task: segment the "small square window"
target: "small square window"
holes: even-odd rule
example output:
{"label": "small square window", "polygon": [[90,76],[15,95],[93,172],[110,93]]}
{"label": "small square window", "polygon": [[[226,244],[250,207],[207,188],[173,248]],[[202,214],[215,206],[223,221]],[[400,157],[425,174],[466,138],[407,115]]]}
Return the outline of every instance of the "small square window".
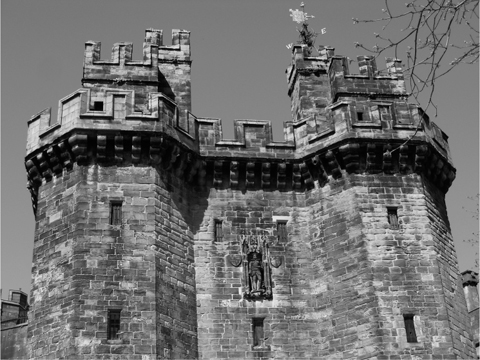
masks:
{"label": "small square window", "polygon": [[414,315],[412,314],[404,314],[404,320],[406,332],[407,340],[407,342],[411,342],[415,343],[418,342],[417,339],[414,323]]}
{"label": "small square window", "polygon": [[363,112],[357,112],[357,120],[360,121],[364,121],[364,116]]}
{"label": "small square window", "polygon": [[395,207],[389,207],[388,209],[387,207],[388,222],[390,226],[391,229],[395,229],[395,230],[399,229],[399,223],[398,219],[397,208]]}
{"label": "small square window", "polygon": [[110,215],[110,224],[113,225],[121,225],[122,223],[122,202],[118,202],[114,201],[116,202],[111,202]]}
{"label": "small square window", "polygon": [[103,102],[101,101],[94,101],[94,103],[93,110],[96,111],[103,111]]}
{"label": "small square window", "polygon": [[108,312],[108,318],[107,339],[109,340],[113,340],[118,339],[118,334],[120,330],[120,318],[121,310],[117,309],[109,309]]}
{"label": "small square window", "polygon": [[223,238],[222,221],[220,220],[215,220],[215,224],[214,233],[215,242],[221,242]]}
{"label": "small square window", "polygon": [[278,241],[281,242],[287,242],[287,221],[278,221],[277,224],[277,233]]}

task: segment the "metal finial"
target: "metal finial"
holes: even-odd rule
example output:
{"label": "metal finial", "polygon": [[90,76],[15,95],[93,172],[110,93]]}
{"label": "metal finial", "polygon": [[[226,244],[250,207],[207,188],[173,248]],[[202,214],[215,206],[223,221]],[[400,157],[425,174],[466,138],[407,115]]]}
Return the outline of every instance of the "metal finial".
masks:
{"label": "metal finial", "polygon": [[307,19],[314,18],[314,16],[309,15],[305,12],[304,11],[304,4],[303,1],[300,5],[300,6],[302,9],[303,10],[294,9],[296,10],[289,9],[290,13],[291,13],[290,16],[291,16],[293,21],[297,22],[298,24],[303,23],[304,23],[309,20]]}
{"label": "metal finial", "polygon": [[[297,26],[297,30],[300,35],[300,40],[297,42],[304,45],[307,45],[307,53],[311,55],[312,49],[316,49],[314,45],[318,33],[309,30],[307,20],[315,17],[307,14],[304,10],[305,3],[301,2],[300,6],[302,10],[294,9],[296,10],[289,9],[292,20],[297,23],[302,25],[301,26],[300,30]],[[321,34],[325,34],[327,29],[323,28],[321,30]],[[293,43],[287,45],[288,50],[293,47]]]}

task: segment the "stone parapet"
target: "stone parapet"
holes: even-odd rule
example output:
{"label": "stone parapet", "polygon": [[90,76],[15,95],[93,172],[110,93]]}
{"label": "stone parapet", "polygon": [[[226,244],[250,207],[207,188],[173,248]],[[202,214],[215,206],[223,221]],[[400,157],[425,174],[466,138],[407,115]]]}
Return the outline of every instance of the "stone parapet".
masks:
{"label": "stone parapet", "polygon": [[172,30],[172,46],[165,46],[163,43],[163,30],[147,29],[145,35],[145,40],[143,46],[143,60],[132,60],[133,46],[132,42],[123,42],[115,43],[113,46],[110,60],[101,60],[101,43],[97,41],[88,41],[85,45],[83,78],[82,81],[85,84],[100,81],[104,82],[108,81],[138,83],[143,84],[151,82],[158,83],[158,64],[171,62],[176,63],[184,62],[190,64],[190,32],[176,29]]}
{"label": "stone parapet", "polygon": [[[209,165],[221,161],[223,170],[215,172],[214,184],[229,188],[231,167],[236,169],[231,175],[240,179],[234,186],[279,189],[295,189],[300,191],[324,184],[330,177],[338,178],[343,170],[356,173],[424,173],[444,191],[448,190],[456,174],[451,162],[446,135],[418,108],[405,103],[403,108],[397,104],[395,114],[403,114],[404,121],[384,120],[374,117],[359,121],[358,108],[367,105],[351,100],[342,100],[328,106],[330,125],[314,136],[302,137],[303,129],[315,126],[315,117],[297,122],[286,122],[285,129],[287,141],[273,142],[271,121],[261,120],[235,120],[235,140],[223,140],[221,121],[217,119],[197,118],[186,110],[183,122],[176,103],[162,93],[149,93],[143,113],[135,110],[135,91],[104,88],[101,96],[94,98],[102,101],[103,107],[101,111],[91,109],[93,89],[83,88],[60,100],[57,121],[52,124],[49,108],[30,118],[28,131],[26,165],[29,176],[29,186],[33,195],[40,184],[62,174],[63,170],[71,168],[75,162],[85,164],[98,162],[107,166],[135,164],[166,164],[167,169],[178,169],[192,182],[198,185],[205,184],[204,171],[210,176]],[[271,180],[265,183],[259,180],[257,185],[247,184],[246,168],[249,163],[255,164],[251,169],[257,180],[268,174]]]}

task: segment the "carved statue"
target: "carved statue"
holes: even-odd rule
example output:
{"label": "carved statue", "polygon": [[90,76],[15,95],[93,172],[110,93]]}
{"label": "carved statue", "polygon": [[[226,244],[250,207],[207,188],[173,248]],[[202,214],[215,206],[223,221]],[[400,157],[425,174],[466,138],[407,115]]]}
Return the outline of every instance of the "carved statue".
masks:
{"label": "carved statue", "polygon": [[[240,241],[242,245],[242,257],[243,277],[242,282],[244,289],[243,295],[246,300],[261,300],[265,299],[272,300],[271,268],[270,264],[269,241],[268,235],[259,231],[254,230],[249,233],[245,232],[240,235]],[[233,266],[240,266],[232,256],[228,259]],[[281,265],[278,261],[274,265]]]}
{"label": "carved statue", "polygon": [[263,268],[262,263],[257,257],[257,253],[253,253],[251,261],[249,263],[249,275],[250,279],[251,289],[252,292],[261,290],[261,287],[263,275]]}

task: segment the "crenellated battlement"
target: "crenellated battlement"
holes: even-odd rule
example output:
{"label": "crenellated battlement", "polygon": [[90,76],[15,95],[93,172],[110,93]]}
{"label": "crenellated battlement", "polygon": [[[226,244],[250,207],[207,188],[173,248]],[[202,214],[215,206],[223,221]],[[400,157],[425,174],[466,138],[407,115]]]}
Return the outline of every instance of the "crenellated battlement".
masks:
{"label": "crenellated battlement", "polygon": [[[231,166],[263,176],[271,169],[282,176],[300,171],[301,176],[288,175],[290,180],[281,179],[270,184],[296,183],[279,187],[300,190],[310,188],[316,179],[322,185],[329,176],[338,177],[343,172],[427,173],[446,191],[455,177],[446,136],[418,106],[408,103],[399,59],[387,59],[388,75],[379,75],[374,57],[358,56],[360,74],[350,74],[347,58],[334,55],[334,48],[324,48],[318,57],[306,57],[303,46],[295,46],[292,53],[292,65],[287,69],[288,93],[291,98],[293,119],[284,121],[284,140],[273,141],[271,120],[234,120],[234,139],[224,139],[221,120],[194,116],[190,110],[190,35],[188,31],[173,30],[172,46],[163,46],[163,31],[148,29],[145,36],[143,61],[132,61],[132,43],[118,43],[114,45],[111,60],[100,60],[100,42],[86,42],[83,87],[59,101],[57,120],[52,117],[49,108],[30,118],[27,145],[27,166],[32,189],[43,181],[49,181],[74,163],[100,162],[105,165],[170,163],[187,164],[177,159],[188,158],[190,166],[194,166],[196,176],[208,174],[209,164],[222,163],[215,173],[223,179],[230,175],[221,172]],[[190,177],[202,185],[207,180]],[[226,186],[227,182],[217,179],[214,183]],[[317,168],[323,163],[324,171]],[[252,162],[258,165],[245,166]]]}
{"label": "crenellated battlement", "polygon": [[179,63],[181,62],[190,63],[190,32],[185,30],[180,30],[176,29],[172,30],[172,45],[168,46],[163,45],[163,30],[147,29],[145,33],[145,39],[143,45],[143,60],[132,60],[133,46],[132,42],[120,42],[113,45],[110,60],[101,60],[101,42],[95,41],[89,41],[85,43],[83,82],[85,85],[94,81],[102,81],[109,80],[117,83],[124,82],[141,82],[145,83],[154,82],[158,82],[158,63]]}
{"label": "crenellated battlement", "polygon": [[[289,85],[289,96],[292,91],[296,78],[300,74],[305,75],[315,73],[318,75],[322,73],[328,73],[332,88],[338,87],[339,78],[351,79],[350,89],[343,89],[351,93],[366,93],[370,94],[372,90],[377,93],[374,89],[381,89],[385,94],[388,93],[388,87],[384,86],[385,81],[400,80],[404,80],[403,70],[401,64],[401,60],[389,57],[385,58],[385,69],[379,70],[377,66],[375,57],[362,55],[357,57],[357,62],[359,70],[359,74],[351,74],[349,68],[349,58],[335,54],[335,49],[330,47],[324,47],[318,57],[306,56],[306,47],[301,45],[295,45],[292,51],[292,65],[287,70],[287,78]],[[367,79],[372,81],[368,83],[362,82]],[[399,92],[395,90],[391,93],[398,94]]]}
{"label": "crenellated battlement", "polygon": [[348,62],[347,58],[339,56],[332,57],[328,71],[330,82],[332,99],[335,101],[342,97],[349,96],[367,96],[371,98],[391,98],[408,97],[405,87],[404,78],[400,60],[391,58],[386,58],[386,73],[378,71],[376,62],[374,56],[358,56],[357,59],[360,74],[350,74]]}

